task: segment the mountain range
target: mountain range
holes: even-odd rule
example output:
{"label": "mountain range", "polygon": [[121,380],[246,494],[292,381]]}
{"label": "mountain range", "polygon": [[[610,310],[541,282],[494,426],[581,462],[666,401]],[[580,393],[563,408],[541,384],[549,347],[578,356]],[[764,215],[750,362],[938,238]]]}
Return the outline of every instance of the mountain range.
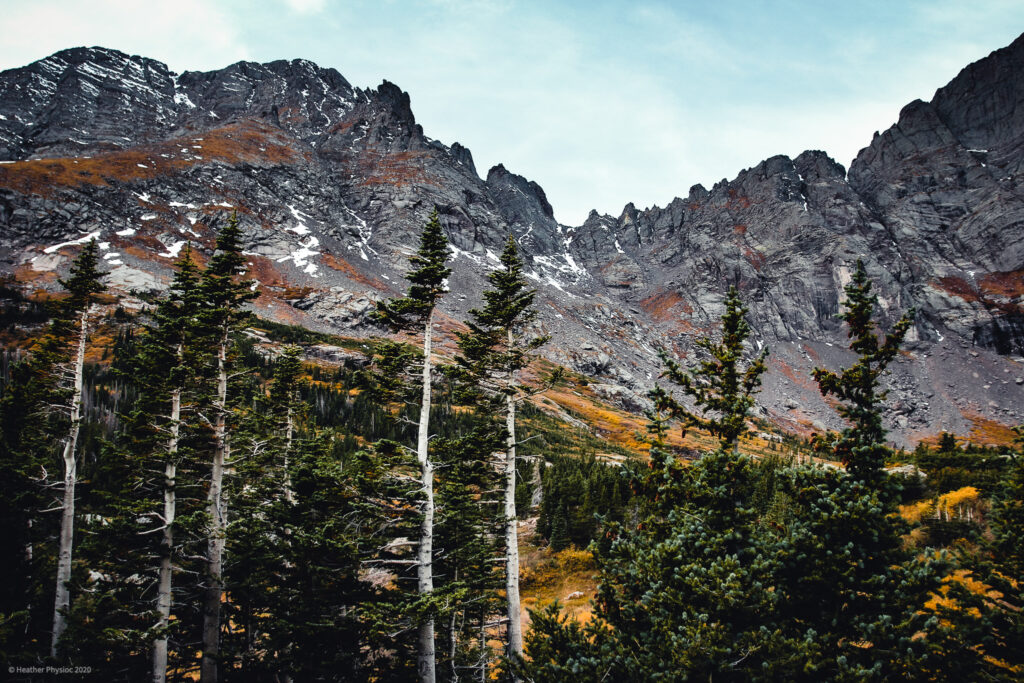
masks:
{"label": "mountain range", "polygon": [[892,439],[904,445],[946,430],[988,441],[1024,417],[1024,36],[966,68],[928,101],[911,101],[891,128],[874,136],[847,169],[820,151],[772,157],[708,188],[696,185],[664,207],[625,206],[618,217],[592,212],[581,226],[560,225],[541,186],[499,165],[480,175],[468,148],[431,139],[416,121],[408,94],[389,81],[372,90],[353,87],[338,71],[301,60],[234,64],[218,71],[174,73],[158,61],[97,47],[64,50],[32,64],[0,73],[0,269],[27,290],[52,289],[74,255],[73,246],[95,237],[103,250],[109,282],[125,294],[125,306],[143,305],[135,296],[167,286],[176,254],[190,242],[201,261],[209,255],[217,229],[237,211],[260,295],[252,307],[262,317],[353,335],[381,334],[367,316],[377,300],[404,292],[403,274],[424,222],[436,206],[453,249],[451,293],[442,300],[442,327],[450,333],[475,305],[509,233],[517,239],[538,294],[538,329],[553,336],[544,355],[587,376],[605,399],[639,411],[660,370],[659,348],[692,362],[697,337],[714,333],[729,285],[737,285],[750,310],[754,350],[770,347],[769,368],[759,400],[761,417],[796,432],[842,425],[809,376],[813,366],[839,368],[852,359],[840,314],[844,287],[858,259],[863,260],[879,298],[883,329],[912,306],[918,316],[888,382]]}

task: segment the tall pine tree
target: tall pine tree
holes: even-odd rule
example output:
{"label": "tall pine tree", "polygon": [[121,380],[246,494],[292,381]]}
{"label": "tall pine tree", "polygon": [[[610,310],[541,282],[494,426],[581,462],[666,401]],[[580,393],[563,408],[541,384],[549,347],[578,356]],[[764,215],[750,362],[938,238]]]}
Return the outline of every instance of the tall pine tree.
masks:
{"label": "tall pine tree", "polygon": [[499,260],[499,267],[488,275],[492,288],[483,293],[484,307],[470,311],[469,332],[458,333],[459,354],[457,361],[461,377],[504,405],[505,421],[505,557],[508,631],[508,655],[513,658],[521,658],[523,653],[523,638],[520,614],[519,581],[518,520],[516,508],[516,406],[526,396],[518,374],[530,363],[535,352],[549,337],[530,334],[529,326],[537,314],[531,309],[536,291],[528,288],[515,240],[510,234]]}
{"label": "tall pine tree", "polygon": [[851,282],[846,286],[846,309],[839,317],[847,323],[851,350],[859,355],[857,363],[838,374],[826,369],[816,368],[812,374],[824,396],[834,395],[844,403],[837,410],[851,425],[843,431],[835,452],[852,475],[866,482],[876,484],[884,477],[883,465],[887,450],[884,445],[885,431],[882,424],[882,408],[886,392],[879,389],[879,380],[898,353],[900,346],[913,323],[914,311],[910,310],[898,321],[880,343],[872,317],[877,301],[862,261],[858,260]]}
{"label": "tall pine tree", "polygon": [[69,584],[71,573],[75,511],[75,486],[77,482],[77,469],[76,448],[80,430],[84,364],[90,316],[94,311],[95,296],[106,289],[100,281],[104,273],[99,271],[98,245],[95,240],[90,240],[73,263],[68,278],[60,281],[69,295],[63,307],[63,320],[54,325],[69,326],[73,331],[74,351],[70,369],[71,391],[66,393],[69,422],[63,443],[62,456],[64,467],[63,499],[60,532],[51,646],[50,655],[56,658],[60,639],[66,627],[66,618],[70,605]]}
{"label": "tall pine tree", "polygon": [[236,213],[232,215],[217,236],[215,251],[201,278],[203,305],[200,320],[215,352],[215,394],[213,398],[213,449],[208,494],[209,526],[207,544],[206,593],[203,618],[201,677],[202,683],[214,683],[218,680],[221,619],[221,604],[224,593],[223,578],[223,558],[228,522],[228,510],[224,492],[225,465],[230,460],[230,450],[228,386],[231,361],[230,354],[236,330],[248,316],[242,309],[243,304],[257,296],[252,280],[239,279],[247,273],[247,261],[241,253],[241,233]]}
{"label": "tall pine tree", "polygon": [[201,365],[203,352],[197,337],[199,316],[203,306],[200,271],[192,258],[190,247],[186,246],[176,264],[177,271],[167,294],[159,303],[154,314],[154,322],[143,339],[138,359],[136,380],[143,383],[143,408],[149,421],[165,435],[165,439],[153,445],[163,461],[162,509],[156,518],[160,521],[161,535],[156,600],[157,621],[152,654],[153,682],[161,683],[166,680],[168,657],[168,632],[173,601],[173,577],[178,486],[177,481],[181,450],[183,419],[183,407],[189,387],[195,382],[197,366]]}
{"label": "tall pine tree", "polygon": [[[418,250],[410,259],[411,270],[405,275],[411,284],[405,297],[379,303],[377,317],[395,331],[416,332],[422,330],[423,344],[420,409],[416,451],[421,470],[421,482],[423,494],[422,520],[418,546],[418,593],[428,596],[434,589],[433,569],[434,503],[434,466],[429,455],[430,419],[432,381],[432,344],[434,313],[437,303],[447,290],[446,281],[452,270],[444,265],[450,252],[435,208],[423,230]],[[436,679],[436,665],[434,619],[429,614],[419,627],[418,671],[421,683],[433,683]]]}

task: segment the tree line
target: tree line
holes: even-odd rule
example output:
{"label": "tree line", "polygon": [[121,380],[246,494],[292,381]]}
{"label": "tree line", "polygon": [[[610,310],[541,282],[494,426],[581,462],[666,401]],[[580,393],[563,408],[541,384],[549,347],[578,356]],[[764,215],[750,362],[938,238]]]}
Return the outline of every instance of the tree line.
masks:
{"label": "tree line", "polygon": [[[167,294],[154,301],[143,329],[118,332],[112,362],[99,383],[87,381],[96,366],[86,362],[90,337],[99,322],[103,275],[95,242],[81,248],[42,338],[7,368],[0,405],[4,531],[7,536],[0,629],[7,666],[65,663],[91,668],[101,680],[425,680],[482,679],[494,668],[494,638],[503,638],[512,657],[522,654],[518,585],[516,410],[528,394],[518,377],[545,338],[531,333],[533,291],[527,288],[515,241],[509,238],[480,309],[472,311],[455,360],[439,377],[431,347],[436,303],[447,291],[449,249],[436,211],[425,224],[418,251],[411,257],[407,295],[379,304],[376,319],[404,337],[374,345],[365,370],[324,380],[320,369],[307,373],[296,345],[269,361],[257,354],[243,331],[251,321],[244,304],[258,295],[241,250],[237,217],[225,222],[205,268],[184,248]],[[105,430],[82,407],[112,387],[120,403],[104,410]],[[440,406],[431,392],[439,380],[447,387]],[[84,429],[90,436],[87,451],[79,440]],[[454,410],[453,398],[470,410]]]}
{"label": "tree line", "polygon": [[[912,485],[886,474],[880,378],[899,350],[910,316],[880,338],[871,317],[876,303],[862,265],[847,288],[846,320],[858,362],[841,372],[815,371],[822,392],[837,399],[850,427],[816,444],[845,465],[845,472],[739,455],[768,352],[748,358],[746,311],[735,289],[728,293],[720,340],[699,339],[700,362],[691,370],[664,354],[665,376],[677,389],[652,391],[650,461],[611,468],[593,458],[525,457],[521,418],[531,394],[561,379],[556,374],[528,389],[521,375],[547,337],[535,333],[533,303],[515,241],[510,237],[449,362],[433,354],[437,305],[447,293],[449,247],[434,211],[411,258],[406,295],[380,303],[374,317],[397,336],[370,344],[368,365],[352,374],[305,366],[298,345],[268,357],[246,335],[246,303],[258,294],[241,251],[237,217],[225,222],[205,268],[184,248],[168,291],[143,316],[143,328],[121,327],[108,367],[86,362],[104,294],[96,244],[82,247],[42,337],[6,369],[0,397],[0,495],[6,544],[0,591],[0,652],[7,667],[70,662],[93,670],[96,680],[421,680],[685,680],[692,677],[734,680],[874,680],[932,678],[979,670],[992,679],[1013,678],[1021,665],[1021,508],[1024,480],[1018,458],[989,479],[991,538],[942,552],[909,546],[897,510]],[[583,626],[559,618],[557,606],[534,614],[528,633],[520,623],[518,519],[532,487],[541,489],[538,530],[554,549],[589,545],[601,573],[594,620]],[[715,435],[721,448],[687,465],[663,441],[671,420]],[[971,466],[920,455],[921,469],[958,477]]]}
{"label": "tree line", "polygon": [[[1008,457],[1001,482],[992,482],[987,534],[957,539],[946,547],[916,543],[901,509],[906,487],[922,487],[920,479],[887,475],[885,466],[895,455],[884,443],[882,378],[912,322],[912,311],[882,335],[871,318],[878,302],[860,262],[846,290],[844,318],[857,362],[838,373],[821,367],[813,372],[823,396],[837,398],[838,410],[850,425],[818,447],[846,467],[842,469],[793,464],[775,456],[756,461],[736,451],[764,368],[764,354],[747,359],[744,343],[750,332],[735,288],[728,294],[720,341],[702,340],[703,357],[690,370],[667,357],[664,376],[692,401],[684,405],[665,387],[652,391],[655,410],[650,414],[653,446],[648,468],[630,473],[641,513],[636,523],[610,522],[591,548],[597,561],[600,582],[592,620],[582,625],[561,616],[557,604],[535,614],[518,672],[529,681],[687,680],[762,681],[1020,680],[1024,667],[1024,543],[1024,457]],[[686,467],[666,448],[664,437],[672,420],[710,431],[720,438],[720,447]],[[939,458],[921,448],[917,460],[930,472],[942,471],[950,460],[948,437]]]}

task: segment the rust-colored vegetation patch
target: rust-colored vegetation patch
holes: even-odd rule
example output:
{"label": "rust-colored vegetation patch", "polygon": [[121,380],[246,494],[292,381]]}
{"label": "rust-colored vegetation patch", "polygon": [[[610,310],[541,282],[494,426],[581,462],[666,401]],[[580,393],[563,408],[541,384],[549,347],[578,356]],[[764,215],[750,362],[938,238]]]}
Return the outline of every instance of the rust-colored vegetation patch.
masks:
{"label": "rust-colored vegetation patch", "polygon": [[817,391],[817,385],[809,373],[802,372],[798,372],[790,365],[778,357],[769,356],[768,362],[769,366],[773,366],[778,369],[781,373],[792,381],[796,385],[808,390]]}
{"label": "rust-colored vegetation patch", "polygon": [[375,288],[380,291],[390,291],[392,288],[378,279],[366,275],[361,272],[346,260],[332,253],[326,252],[321,255],[321,259],[324,265],[334,270],[342,273],[351,280],[358,283]]}
{"label": "rust-colored vegetation patch", "polygon": [[[648,422],[645,417],[627,412],[600,399],[587,388],[569,386],[556,388],[546,392],[535,402],[541,409],[558,416],[558,412],[562,411],[587,425],[592,433],[612,443],[635,453],[646,455],[649,450],[647,427]],[[712,440],[707,435],[689,434],[683,439],[678,429],[671,429],[666,442],[670,447],[713,448]],[[552,410],[552,404],[559,410]]]}
{"label": "rust-colored vegetation patch", "polygon": [[21,283],[31,283],[39,287],[44,287],[48,284],[56,283],[59,276],[56,270],[48,270],[38,271],[33,268],[31,263],[25,263],[15,267],[13,275],[16,282]]}
{"label": "rust-colored vegetation patch", "polygon": [[748,230],[747,225],[743,224],[735,224],[732,229],[734,234],[741,235],[746,235]]}
{"label": "rust-colored vegetation patch", "polygon": [[977,302],[981,299],[978,292],[972,285],[962,278],[955,276],[947,276],[940,278],[937,282],[939,288],[948,293],[970,302]]}
{"label": "rust-colored vegetation patch", "polygon": [[246,255],[249,266],[249,272],[248,277],[257,279],[262,283],[260,288],[280,289],[284,289],[288,287],[288,282],[278,269],[273,261],[265,257],[256,255]]}
{"label": "rust-colored vegetation patch", "polygon": [[1014,298],[1024,295],[1024,270],[1016,270],[1016,271],[994,272],[982,276],[979,280],[979,285],[982,292],[988,295]]}
{"label": "rust-colored vegetation patch", "polygon": [[728,193],[729,199],[723,208],[730,209],[747,209],[753,204],[749,197],[739,195],[738,190],[734,189],[730,189]]}
{"label": "rust-colored vegetation patch", "polygon": [[0,165],[0,186],[24,194],[51,196],[54,191],[62,187],[103,186],[116,182],[127,183],[159,177],[190,166],[216,161],[232,164],[274,165],[295,163],[304,156],[294,150],[290,139],[280,130],[259,122],[243,121],[197,135],[190,135],[159,143],[85,157],[32,160]]}
{"label": "rust-colored vegetation patch", "polygon": [[766,255],[756,250],[748,248],[745,248],[743,252],[746,259],[759,273],[763,268],[767,261]]}
{"label": "rust-colored vegetation patch", "polygon": [[971,442],[976,444],[1012,447],[1016,435],[1011,426],[994,420],[972,411],[965,411],[964,415],[972,424],[970,435]]}
{"label": "rust-colored vegetation patch", "polygon": [[934,283],[939,289],[972,303],[981,303],[987,307],[1001,310],[1010,313],[1021,312],[1021,305],[1005,300],[1024,296],[1024,270],[993,272],[980,277],[976,286],[957,276],[949,276],[941,278]]}
{"label": "rust-colored vegetation patch", "polygon": [[256,165],[284,165],[296,163],[309,157],[309,153],[300,153],[295,149],[293,140],[280,129],[261,122],[247,120],[203,133],[201,142],[202,150],[196,150],[206,158],[214,158],[229,164],[248,163]]}
{"label": "rust-colored vegetation patch", "polygon": [[418,184],[438,186],[437,182],[426,173],[424,159],[430,155],[429,151],[411,151],[377,154],[367,153],[359,158],[358,164],[365,179],[361,184],[365,186],[378,185],[391,185],[400,187],[411,184]]}
{"label": "rust-colored vegetation patch", "polygon": [[687,315],[693,314],[693,309],[678,292],[669,290],[655,294],[644,299],[639,302],[640,307],[654,319],[663,322],[671,320],[678,317],[677,308]]}

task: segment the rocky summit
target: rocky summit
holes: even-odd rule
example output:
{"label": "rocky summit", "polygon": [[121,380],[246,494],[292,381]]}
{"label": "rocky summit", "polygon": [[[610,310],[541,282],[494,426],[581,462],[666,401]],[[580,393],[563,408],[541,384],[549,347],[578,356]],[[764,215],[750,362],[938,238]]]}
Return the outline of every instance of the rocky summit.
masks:
{"label": "rocky summit", "polygon": [[187,242],[205,259],[218,227],[237,210],[261,296],[252,305],[262,317],[356,335],[380,333],[367,318],[375,300],[403,292],[407,258],[429,213],[436,207],[453,248],[451,292],[443,301],[443,323],[450,331],[474,305],[510,231],[520,244],[541,303],[537,325],[554,337],[545,354],[594,379],[594,386],[609,399],[638,410],[659,373],[659,347],[685,358],[697,337],[714,332],[728,286],[737,285],[749,306],[756,348],[771,347],[770,368],[759,401],[764,418],[796,431],[841,424],[809,376],[813,366],[838,368],[851,360],[840,312],[843,290],[858,258],[863,260],[878,292],[886,325],[912,306],[918,311],[910,342],[889,378],[892,437],[904,445],[945,429],[979,439],[1024,420],[1024,91],[1024,37],[963,70],[929,102],[910,102],[890,129],[875,136],[848,169],[818,151],[770,158],[709,189],[697,185],[662,208],[626,206],[618,217],[592,213],[581,226],[558,225],[542,187],[499,165],[480,177],[468,148],[431,139],[416,122],[408,94],[387,80],[375,89],[354,88],[339,72],[301,60],[235,64],[218,71],[173,73],[161,62],[102,48],[74,48],[0,75],[0,268],[26,287],[52,287],[74,253],[70,246],[97,238],[113,285],[128,295],[167,286],[174,258]]}

